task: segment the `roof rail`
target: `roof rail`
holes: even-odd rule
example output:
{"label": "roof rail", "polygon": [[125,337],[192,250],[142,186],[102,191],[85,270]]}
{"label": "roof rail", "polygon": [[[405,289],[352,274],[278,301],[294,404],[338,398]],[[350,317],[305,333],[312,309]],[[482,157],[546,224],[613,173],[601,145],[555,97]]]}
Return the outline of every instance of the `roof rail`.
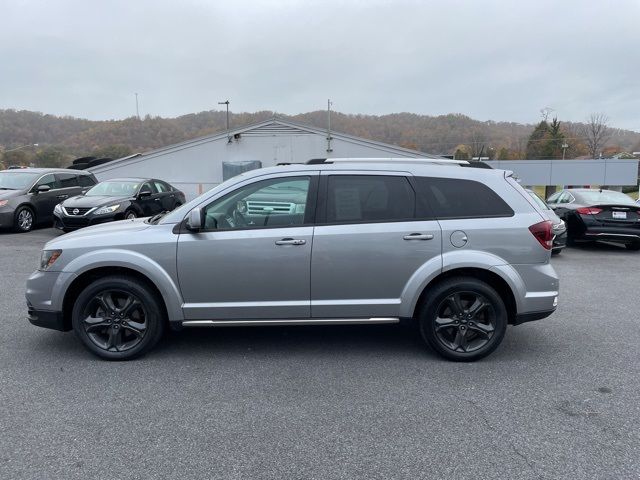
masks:
{"label": "roof rail", "polygon": [[470,163],[465,160],[455,160],[443,158],[417,158],[398,157],[394,158],[327,158],[324,163],[404,163],[433,164],[438,165],[467,165]]}

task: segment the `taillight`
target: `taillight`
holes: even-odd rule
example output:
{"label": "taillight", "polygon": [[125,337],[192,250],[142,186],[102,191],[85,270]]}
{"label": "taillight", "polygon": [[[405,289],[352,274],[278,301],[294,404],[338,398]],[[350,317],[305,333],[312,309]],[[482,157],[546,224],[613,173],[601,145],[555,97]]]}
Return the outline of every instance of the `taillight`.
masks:
{"label": "taillight", "polygon": [[582,215],[596,215],[603,211],[599,208],[587,207],[577,208],[576,212]]}
{"label": "taillight", "polygon": [[552,221],[547,220],[542,222],[535,224],[529,227],[530,231],[533,235],[545,249],[549,250],[552,248],[553,240],[552,225]]}

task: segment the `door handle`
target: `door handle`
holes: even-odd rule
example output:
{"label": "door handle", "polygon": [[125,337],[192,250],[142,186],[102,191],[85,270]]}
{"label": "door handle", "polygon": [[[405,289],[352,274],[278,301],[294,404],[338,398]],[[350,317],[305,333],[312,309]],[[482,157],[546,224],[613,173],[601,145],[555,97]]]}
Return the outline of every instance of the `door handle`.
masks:
{"label": "door handle", "polygon": [[277,245],[302,245],[306,244],[306,240],[302,239],[284,238],[285,239],[278,240],[274,243]]}
{"label": "door handle", "polygon": [[160,201],[161,199],[160,198],[156,198],[156,199],[153,200],[155,201]]}
{"label": "door handle", "polygon": [[60,195],[59,195],[55,198],[60,199],[64,199],[68,198],[68,195],[64,194]]}
{"label": "door handle", "polygon": [[430,240],[434,238],[434,235],[430,234],[411,233],[413,234],[406,235],[402,238],[405,240]]}

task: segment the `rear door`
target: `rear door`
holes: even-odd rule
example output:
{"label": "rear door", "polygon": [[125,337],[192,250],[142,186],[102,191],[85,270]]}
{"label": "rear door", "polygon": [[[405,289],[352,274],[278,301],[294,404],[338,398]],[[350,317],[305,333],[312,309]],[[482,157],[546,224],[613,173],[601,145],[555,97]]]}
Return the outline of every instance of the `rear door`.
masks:
{"label": "rear door", "polygon": [[143,212],[143,216],[152,216],[162,212],[163,211],[161,202],[161,198],[158,194],[158,192],[153,182],[147,181],[142,184],[139,191],[140,192],[147,190],[152,193],[149,195],[138,195],[138,201],[137,201]]}
{"label": "rear door", "polygon": [[154,180],[153,183],[156,188],[162,211],[169,211],[173,210],[176,202],[175,195],[170,186],[164,182],[158,180]]}
{"label": "rear door", "polygon": [[82,188],[79,184],[78,175],[72,172],[68,173],[56,173],[55,175],[60,189],[57,197],[61,202],[68,198],[81,194]]}
{"label": "rear door", "polygon": [[323,171],[321,178],[317,224],[314,231],[311,271],[311,315],[316,318],[350,318],[399,317],[402,292],[413,274],[428,261],[434,269],[441,270],[441,232],[437,221],[430,218],[416,218],[416,197],[405,172],[375,172]]}

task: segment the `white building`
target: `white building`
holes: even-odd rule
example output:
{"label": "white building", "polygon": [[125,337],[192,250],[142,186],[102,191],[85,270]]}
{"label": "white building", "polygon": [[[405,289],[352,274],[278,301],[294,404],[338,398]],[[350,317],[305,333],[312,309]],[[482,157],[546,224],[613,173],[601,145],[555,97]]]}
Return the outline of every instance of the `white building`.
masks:
{"label": "white building", "polygon": [[142,154],[137,154],[94,167],[90,169],[100,181],[121,177],[149,177],[162,179],[182,190],[189,200],[223,181],[223,170],[228,173],[252,166],[273,166],[279,163],[303,163],[315,158],[346,157],[369,158],[402,157],[414,158],[418,157],[441,158],[437,156],[331,131],[331,141],[327,141],[327,131],[310,126],[274,118],[270,120],[250,125],[223,133],[211,135],[165,147]]}

